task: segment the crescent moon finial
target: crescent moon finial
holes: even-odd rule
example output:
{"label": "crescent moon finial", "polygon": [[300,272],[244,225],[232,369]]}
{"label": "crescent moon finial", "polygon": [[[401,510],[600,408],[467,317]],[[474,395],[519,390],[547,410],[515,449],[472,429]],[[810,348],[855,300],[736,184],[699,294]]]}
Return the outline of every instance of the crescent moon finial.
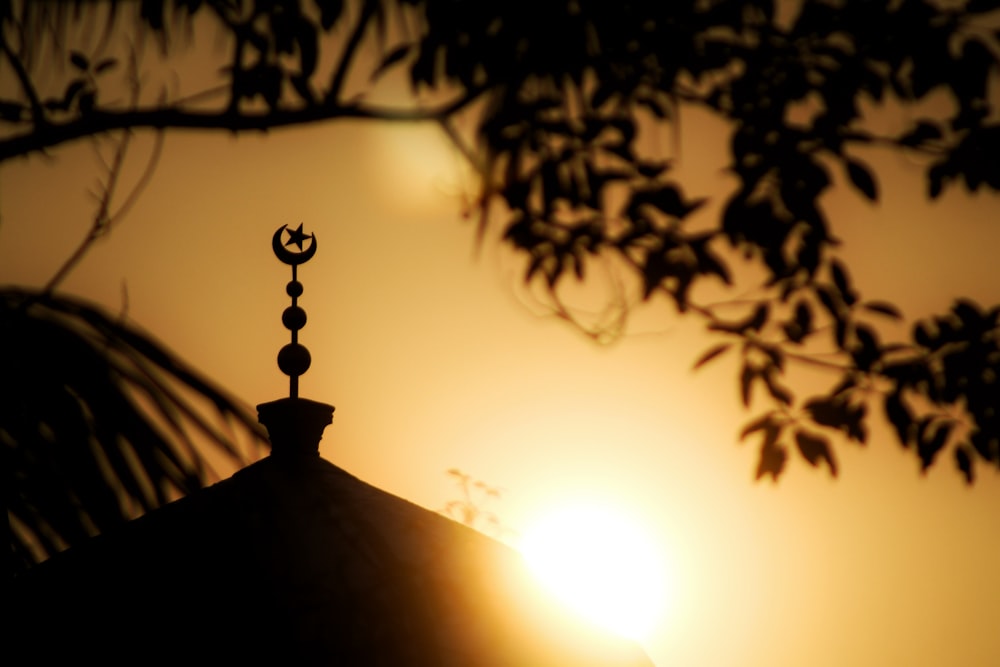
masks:
{"label": "crescent moon finial", "polygon": [[[315,255],[317,248],[317,241],[314,233],[306,234],[302,230],[304,224],[300,224],[296,229],[290,230],[287,225],[283,225],[277,229],[272,238],[272,249],[277,258],[283,263],[294,266],[307,262]],[[296,244],[302,252],[295,252],[289,251],[286,246]],[[287,242],[282,243],[282,235],[283,231],[288,231],[289,238]],[[302,251],[303,244],[307,238],[311,241],[309,247]]]}
{"label": "crescent moon finial", "polygon": [[[314,234],[305,234],[302,230],[304,225],[300,223],[296,229],[288,229],[288,225],[283,225],[276,230],[272,238],[272,248],[277,258],[282,262],[292,267],[292,280],[286,285],[286,292],[291,298],[291,305],[282,313],[282,322],[291,333],[291,341],[281,349],[278,355],[278,366],[283,373],[289,376],[289,396],[294,399],[298,399],[298,381],[300,376],[306,372],[311,364],[311,359],[308,349],[298,342],[298,332],[305,326],[307,318],[305,311],[298,304],[298,298],[303,292],[303,287],[297,278],[297,266],[312,258],[317,249],[317,242]],[[286,248],[296,244],[301,252],[292,252]],[[287,231],[289,239],[282,244],[282,233]],[[303,245],[306,240],[312,241],[303,251]]]}

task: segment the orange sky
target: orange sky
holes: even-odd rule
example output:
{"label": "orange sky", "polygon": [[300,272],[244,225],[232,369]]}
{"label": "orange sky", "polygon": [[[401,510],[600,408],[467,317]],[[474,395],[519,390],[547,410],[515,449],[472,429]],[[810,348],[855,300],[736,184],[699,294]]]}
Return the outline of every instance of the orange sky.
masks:
{"label": "orange sky", "polygon": [[[516,263],[490,242],[476,258],[473,224],[460,218],[462,183],[433,131],[346,123],[236,138],[220,134],[172,133],[152,184],[123,224],[93,250],[63,288],[117,309],[126,283],[130,317],[250,404],[286,395],[287,384],[273,358],[289,334],[280,323],[289,271],[270,252],[270,236],[279,225],[302,223],[320,239],[317,257],[300,269],[309,321],[299,338],[312,351],[313,367],[301,380],[301,395],[337,405],[322,445],[323,456],[367,481],[434,510],[456,494],[444,470],[455,466],[507,491],[497,510],[508,525],[522,528],[547,507],[573,498],[605,500],[635,513],[664,549],[672,587],[664,616],[644,645],[658,666],[992,665],[1000,652],[996,629],[1000,603],[1000,475],[981,469],[976,487],[967,488],[945,459],[925,478],[876,421],[868,450],[838,444],[842,475],[836,481],[796,460],[778,485],[751,482],[757,455],[752,445],[736,446],[743,421],[732,364],[722,361],[696,374],[689,369],[706,344],[692,324],[670,318],[664,300],[638,314],[633,335],[601,348],[556,319],[540,317],[527,305]],[[829,201],[856,278],[867,296],[897,300],[910,315],[943,310],[954,296],[971,295],[991,304],[1000,301],[994,256],[1000,241],[998,198],[950,196],[930,207],[918,203],[924,189],[904,158],[885,157],[881,164],[899,174],[884,185],[880,208],[840,194]],[[0,167],[0,284],[41,285],[87,230],[92,205],[85,192],[98,175],[91,148],[81,143]],[[718,176],[719,134],[691,133],[682,164],[701,183]],[[152,143],[142,134],[133,154],[132,179]]]}

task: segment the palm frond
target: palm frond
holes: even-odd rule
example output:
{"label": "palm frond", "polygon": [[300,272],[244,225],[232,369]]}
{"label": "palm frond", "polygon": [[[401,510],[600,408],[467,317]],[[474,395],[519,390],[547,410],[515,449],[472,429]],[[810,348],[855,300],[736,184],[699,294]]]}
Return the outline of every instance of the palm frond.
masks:
{"label": "palm frond", "polygon": [[146,334],[77,299],[6,288],[0,291],[0,446],[12,547],[18,569],[27,567],[80,540],[113,527],[201,487],[213,479],[212,460],[240,466],[260,452],[266,436],[250,410]]}

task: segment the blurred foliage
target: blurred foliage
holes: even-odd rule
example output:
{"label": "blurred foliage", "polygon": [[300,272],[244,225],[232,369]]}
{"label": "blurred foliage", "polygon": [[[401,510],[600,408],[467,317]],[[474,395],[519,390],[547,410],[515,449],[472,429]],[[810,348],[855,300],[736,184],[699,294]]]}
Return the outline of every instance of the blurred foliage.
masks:
{"label": "blurred foliage", "polygon": [[[696,367],[734,351],[739,357],[736,381],[745,405],[757,411],[742,433],[761,441],[757,478],[782,474],[792,449],[810,464],[837,473],[836,442],[867,443],[871,416],[882,413],[924,470],[949,449],[960,472],[971,482],[978,462],[1000,467],[1000,420],[996,412],[1000,350],[997,308],[959,300],[948,313],[913,324],[910,337],[888,341],[878,320],[903,318],[895,304],[863,298],[837,253],[838,242],[822,198],[838,181],[870,202],[880,198],[880,175],[864,160],[872,148],[921,157],[928,201],[953,188],[1000,190],[1000,131],[995,100],[1000,47],[996,3],[989,0],[802,1],[704,0],[685,2],[554,0],[548,2],[432,0],[193,0],[110,2],[0,0],[0,163],[74,140],[142,129],[198,128],[240,132],[347,118],[438,123],[479,173],[481,225],[502,224],[505,241],[525,256],[525,280],[557,295],[566,280],[587,280],[592,263],[612,260],[626,267],[646,301],[663,294],[679,313],[702,319],[714,341]],[[723,121],[729,134],[728,172],[737,185],[710,208],[705,197],[689,195],[673,162],[646,150],[643,132],[680,133],[682,114],[694,109]],[[182,94],[142,73],[153,50],[164,63],[208,39],[219,45],[200,73],[215,72],[215,86]],[[789,368],[803,364],[828,370],[832,381],[824,394],[800,397],[787,380]],[[365,94],[391,75],[410,82],[410,100],[393,106]],[[886,131],[873,130],[863,110],[872,105],[906,108],[905,125]],[[733,259],[742,256],[764,277],[747,298],[745,285],[733,286]],[[742,296],[727,302],[703,303],[696,297],[706,286]],[[41,337],[26,340],[37,359],[51,342]],[[143,89],[130,97],[113,94],[123,86]],[[92,346],[89,359],[96,365],[103,348]],[[55,368],[50,391],[63,391]],[[170,482],[181,486],[188,473],[176,472]]]}
{"label": "blurred foliage", "polygon": [[13,525],[14,569],[23,568],[80,540],[113,527],[201,487],[214,477],[207,456],[214,453],[216,463],[245,464],[255,443],[263,443],[263,432],[252,413],[147,335],[78,300],[9,288],[0,290],[0,405],[0,448],[8,519]]}
{"label": "blurred foliage", "polygon": [[459,497],[448,501],[440,511],[444,515],[469,527],[496,538],[501,539],[517,532],[502,523],[497,514],[487,507],[502,498],[502,490],[477,479],[457,468],[450,468],[447,473],[457,486]]}

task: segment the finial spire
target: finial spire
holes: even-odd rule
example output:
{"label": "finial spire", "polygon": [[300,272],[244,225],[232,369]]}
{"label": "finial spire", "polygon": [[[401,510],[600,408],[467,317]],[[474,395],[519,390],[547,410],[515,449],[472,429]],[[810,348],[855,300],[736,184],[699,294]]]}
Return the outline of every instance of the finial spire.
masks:
{"label": "finial spire", "polygon": [[[289,376],[289,398],[298,398],[298,378],[307,371],[311,363],[311,357],[307,348],[298,342],[298,331],[305,326],[307,319],[305,311],[297,305],[297,298],[303,294],[303,287],[297,278],[297,266],[312,258],[317,249],[317,241],[314,234],[304,234],[301,222],[295,230],[289,229],[287,225],[283,225],[277,229],[272,238],[272,248],[278,259],[292,268],[292,280],[286,285],[286,292],[292,299],[291,305],[283,311],[282,322],[291,332],[291,342],[283,347],[278,354],[278,365],[281,371]],[[298,246],[300,252],[292,252],[286,247],[294,244]],[[283,232],[287,232],[288,240],[282,243]],[[303,250],[304,242],[310,241],[309,246]]]}
{"label": "finial spire", "polygon": [[[334,406],[298,397],[298,379],[310,366],[311,358],[307,349],[298,342],[298,331],[306,325],[306,312],[296,303],[304,288],[297,278],[297,266],[311,259],[317,248],[315,234],[304,234],[301,223],[295,230],[283,225],[277,229],[272,238],[272,248],[278,259],[292,267],[292,280],[286,285],[286,292],[291,298],[291,305],[282,312],[282,323],[291,331],[291,341],[279,351],[277,361],[282,372],[289,376],[289,397],[257,405],[259,421],[266,427],[272,447],[272,455],[293,459],[301,455],[317,456],[320,442],[325,426],[331,423]],[[300,252],[293,252],[286,247],[297,245]],[[282,239],[287,231],[287,240]]]}

